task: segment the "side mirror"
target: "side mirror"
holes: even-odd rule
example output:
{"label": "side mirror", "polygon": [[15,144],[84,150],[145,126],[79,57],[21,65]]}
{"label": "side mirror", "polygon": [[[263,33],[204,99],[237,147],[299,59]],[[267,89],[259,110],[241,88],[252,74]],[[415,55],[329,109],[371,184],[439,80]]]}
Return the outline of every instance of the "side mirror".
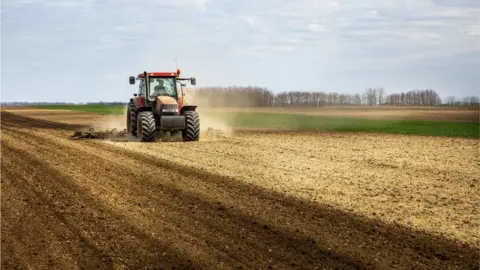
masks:
{"label": "side mirror", "polygon": [[191,80],[191,85],[196,85],[196,78],[192,77]]}
{"label": "side mirror", "polygon": [[134,76],[130,76],[129,78],[129,82],[131,85],[135,84],[135,77]]}

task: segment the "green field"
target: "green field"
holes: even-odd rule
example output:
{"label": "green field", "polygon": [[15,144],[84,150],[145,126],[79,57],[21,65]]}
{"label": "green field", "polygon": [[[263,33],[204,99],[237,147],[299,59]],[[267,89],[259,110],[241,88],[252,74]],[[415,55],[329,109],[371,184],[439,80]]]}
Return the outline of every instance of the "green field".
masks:
{"label": "green field", "polygon": [[221,112],[211,116],[224,119],[227,122],[235,126],[261,128],[270,128],[307,131],[312,130],[317,130],[343,132],[364,132],[413,135],[437,136],[454,137],[479,138],[479,123],[451,122],[408,120],[387,120],[365,119],[318,116],[289,114],[269,113],[252,113],[244,112],[240,113],[226,112]]}
{"label": "green field", "polygon": [[[361,132],[397,134],[433,136],[473,138],[480,139],[480,123],[428,121],[414,120],[386,120],[366,119],[303,115],[281,113],[235,112],[206,112],[204,115],[224,121],[233,126],[238,127],[265,128],[270,128],[290,130],[309,131]],[[80,105],[75,106],[45,106],[41,108],[58,109],[62,109],[104,114],[122,115],[124,112],[124,106]]]}
{"label": "green field", "polygon": [[94,105],[50,105],[48,106],[37,106],[37,107],[45,109],[66,110],[78,111],[94,113],[99,114],[120,115],[124,115],[125,106],[116,106]]}

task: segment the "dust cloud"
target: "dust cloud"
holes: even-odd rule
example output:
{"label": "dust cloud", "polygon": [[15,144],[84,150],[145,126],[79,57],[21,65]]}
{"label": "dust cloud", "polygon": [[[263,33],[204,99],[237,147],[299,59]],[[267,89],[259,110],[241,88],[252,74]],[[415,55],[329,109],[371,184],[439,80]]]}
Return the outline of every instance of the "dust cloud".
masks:
{"label": "dust cloud", "polygon": [[198,106],[196,110],[199,114],[200,118],[200,128],[202,134],[206,134],[210,128],[223,132],[224,136],[229,137],[233,136],[233,126],[229,125],[226,121],[214,117],[208,113],[213,111],[213,107],[207,97],[203,97],[200,92],[193,90],[195,89],[189,88],[191,89],[184,89],[185,96],[184,97],[185,101],[190,105],[194,105]]}
{"label": "dust cloud", "polygon": [[97,131],[110,131],[115,129],[116,130],[120,131],[126,129],[126,122],[127,106],[125,106],[122,111],[122,115],[101,115],[101,116],[90,123],[91,128],[92,128]]}

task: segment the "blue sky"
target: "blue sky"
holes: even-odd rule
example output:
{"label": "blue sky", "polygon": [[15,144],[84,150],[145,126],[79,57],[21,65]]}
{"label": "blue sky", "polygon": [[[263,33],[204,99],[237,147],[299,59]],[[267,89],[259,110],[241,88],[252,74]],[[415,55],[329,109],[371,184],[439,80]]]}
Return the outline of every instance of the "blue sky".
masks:
{"label": "blue sky", "polygon": [[480,74],[480,1],[476,0],[315,0],[172,0],[168,1],[154,0],[138,1],[116,0],[3,0],[1,18],[1,97],[2,101],[126,101],[136,89],[128,84],[128,76],[147,70],[167,71],[175,70],[175,55],[184,76],[196,76],[198,86],[217,85],[253,85],[265,87],[276,92],[287,90],[313,90],[352,93],[362,92],[369,87],[384,87],[387,93],[407,91],[413,88],[433,88],[443,97],[454,95],[459,97],[479,94]]}

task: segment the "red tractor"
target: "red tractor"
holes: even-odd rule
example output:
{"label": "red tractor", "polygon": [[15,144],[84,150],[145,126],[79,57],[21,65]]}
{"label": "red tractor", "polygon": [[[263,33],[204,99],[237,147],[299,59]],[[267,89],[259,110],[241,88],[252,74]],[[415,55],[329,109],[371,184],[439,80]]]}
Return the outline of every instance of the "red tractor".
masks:
{"label": "red tractor", "polygon": [[[155,141],[157,132],[168,133],[172,135],[181,133],[183,141],[198,141],[200,136],[200,122],[198,113],[195,105],[184,105],[184,98],[183,87],[186,86],[182,81],[190,81],[191,85],[196,85],[196,80],[194,77],[190,78],[179,78],[180,71],[178,68],[176,72],[143,72],[136,77],[130,76],[129,80],[132,85],[139,81],[138,93],[134,93],[128,104],[127,121],[127,133],[139,139],[139,141],[150,142]],[[179,88],[181,93],[179,94]]]}

